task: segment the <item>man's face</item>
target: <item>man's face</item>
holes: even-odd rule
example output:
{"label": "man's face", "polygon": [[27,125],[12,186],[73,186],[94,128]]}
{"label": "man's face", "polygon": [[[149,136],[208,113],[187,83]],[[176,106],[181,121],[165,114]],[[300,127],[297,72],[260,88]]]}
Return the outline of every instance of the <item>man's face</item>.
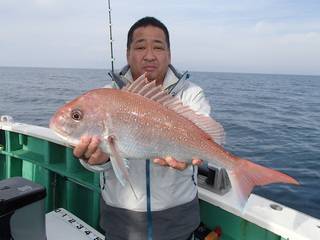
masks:
{"label": "man's face", "polygon": [[133,79],[137,78],[144,73],[147,73],[147,78],[150,80],[156,80],[158,84],[162,84],[167,71],[171,60],[170,51],[166,42],[165,35],[163,31],[160,28],[152,26],[138,27],[133,33],[133,39],[129,49],[127,49],[127,61],[131,69]]}

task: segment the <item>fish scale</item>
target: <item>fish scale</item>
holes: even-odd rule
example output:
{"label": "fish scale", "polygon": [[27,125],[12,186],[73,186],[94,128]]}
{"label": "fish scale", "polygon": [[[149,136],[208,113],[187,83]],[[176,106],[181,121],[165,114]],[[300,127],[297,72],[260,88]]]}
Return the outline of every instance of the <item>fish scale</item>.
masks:
{"label": "fish scale", "polygon": [[[166,149],[166,151],[161,151],[161,156],[176,156],[182,160],[184,159],[190,161],[192,157],[190,149],[203,149],[204,146],[198,143],[203,143],[203,136],[206,136],[199,128],[195,127],[193,123],[186,119],[181,117],[174,119],[175,115],[173,111],[163,107],[159,104],[158,108],[154,108],[154,102],[149,102],[142,105],[140,101],[133,102],[131,98],[137,99],[137,96],[123,92],[123,96],[121,96],[124,102],[128,102],[127,107],[134,109],[130,112],[122,112],[121,115],[127,115],[127,119],[132,122],[131,124],[118,117],[114,127],[119,130],[122,129],[118,133],[119,138],[124,139],[129,135],[135,136],[136,138],[135,145],[142,145],[149,150],[145,151],[146,155],[142,158],[151,157],[160,157],[159,153],[154,156],[150,156],[151,149],[157,146],[161,149]],[[138,158],[141,156],[133,156],[131,152],[129,155],[134,158]],[[181,150],[182,148],[187,149],[187,152]],[[126,125],[125,131],[121,128]],[[203,157],[207,154],[204,153],[200,155]],[[195,155],[199,155],[199,151],[197,151]],[[150,126],[148,127],[141,128],[144,126]],[[185,127],[189,128],[187,131]],[[137,136],[143,136],[140,138]],[[169,141],[172,144],[168,144]]]}

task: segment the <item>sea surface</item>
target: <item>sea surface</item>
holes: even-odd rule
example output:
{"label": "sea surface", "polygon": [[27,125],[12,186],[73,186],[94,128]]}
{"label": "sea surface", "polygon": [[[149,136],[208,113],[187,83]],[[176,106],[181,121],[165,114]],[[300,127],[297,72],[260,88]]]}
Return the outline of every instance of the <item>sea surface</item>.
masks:
{"label": "sea surface", "polygon": [[[227,135],[225,148],[239,156],[250,159],[257,163],[282,171],[294,177],[300,182],[302,186],[293,186],[281,184],[275,184],[257,188],[253,191],[257,194],[299,210],[320,219],[320,76],[275,75],[203,72],[192,72],[192,80],[203,88],[212,105],[212,116],[223,124]],[[97,88],[110,83],[106,70],[86,69],[29,68],[6,67],[0,67],[0,115],[11,115],[15,121],[43,126],[47,126],[51,116],[59,106],[90,89]]]}

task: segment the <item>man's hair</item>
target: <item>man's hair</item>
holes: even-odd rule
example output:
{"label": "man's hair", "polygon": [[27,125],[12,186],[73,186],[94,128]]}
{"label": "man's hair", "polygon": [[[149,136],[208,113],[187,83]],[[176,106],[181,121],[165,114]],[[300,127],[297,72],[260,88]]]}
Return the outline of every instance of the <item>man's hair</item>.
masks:
{"label": "man's hair", "polygon": [[164,32],[168,49],[170,49],[170,45],[169,34],[167,27],[160,21],[157,19],[153,17],[148,17],[148,16],[139,20],[132,25],[128,32],[127,41],[127,49],[129,49],[131,44],[133,40],[133,34],[136,29],[140,27],[154,26],[159,28]]}

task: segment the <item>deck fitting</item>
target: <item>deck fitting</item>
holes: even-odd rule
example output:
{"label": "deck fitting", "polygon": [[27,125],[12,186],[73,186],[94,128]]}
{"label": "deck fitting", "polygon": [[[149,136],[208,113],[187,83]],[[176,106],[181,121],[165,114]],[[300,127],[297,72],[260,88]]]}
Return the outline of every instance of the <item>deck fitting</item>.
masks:
{"label": "deck fitting", "polygon": [[270,204],[270,207],[275,210],[280,211],[284,210],[282,209],[284,208],[277,204]]}

